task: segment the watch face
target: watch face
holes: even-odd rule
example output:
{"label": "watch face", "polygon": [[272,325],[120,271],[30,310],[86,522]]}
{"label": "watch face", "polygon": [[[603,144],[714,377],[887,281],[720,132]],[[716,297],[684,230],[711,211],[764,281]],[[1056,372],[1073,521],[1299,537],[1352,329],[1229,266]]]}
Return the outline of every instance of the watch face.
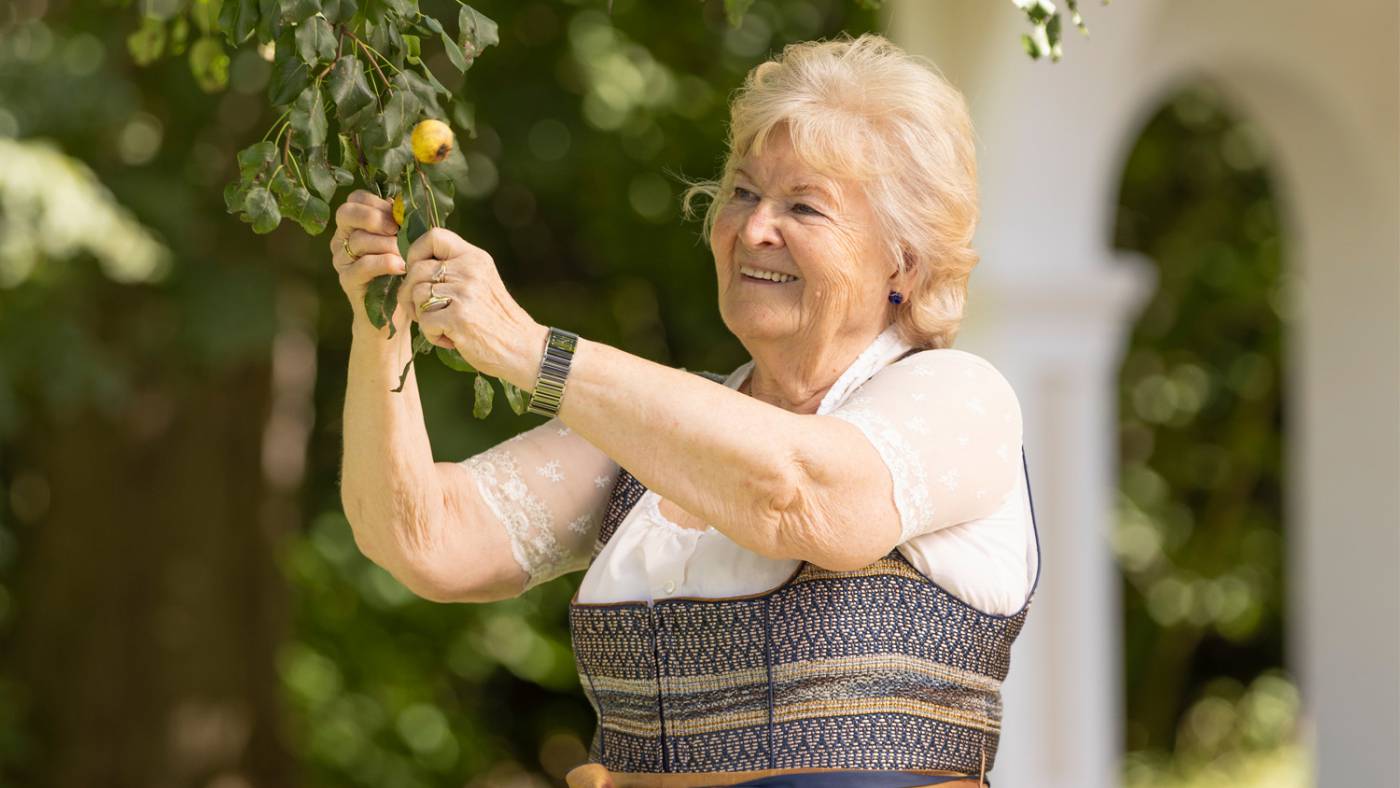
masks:
{"label": "watch face", "polygon": [[551,332],[549,339],[549,346],[569,352],[574,352],[576,347],[576,337],[558,333]]}

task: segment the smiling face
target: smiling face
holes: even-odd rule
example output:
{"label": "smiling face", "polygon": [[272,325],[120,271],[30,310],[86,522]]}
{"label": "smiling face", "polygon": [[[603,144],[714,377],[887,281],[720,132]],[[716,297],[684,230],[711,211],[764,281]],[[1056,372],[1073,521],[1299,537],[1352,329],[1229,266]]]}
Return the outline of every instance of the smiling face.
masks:
{"label": "smiling face", "polygon": [[[715,216],[710,244],[716,265],[720,313],[728,329],[744,342],[764,343],[796,340],[821,344],[835,337],[870,336],[887,325],[888,296],[895,268],[878,236],[875,215],[862,187],[854,180],[826,177],[808,167],[795,152],[785,126],[774,127],[760,155],[751,153],[738,162],[733,189]],[[794,281],[777,282],[746,275],[748,268],[799,277]]]}

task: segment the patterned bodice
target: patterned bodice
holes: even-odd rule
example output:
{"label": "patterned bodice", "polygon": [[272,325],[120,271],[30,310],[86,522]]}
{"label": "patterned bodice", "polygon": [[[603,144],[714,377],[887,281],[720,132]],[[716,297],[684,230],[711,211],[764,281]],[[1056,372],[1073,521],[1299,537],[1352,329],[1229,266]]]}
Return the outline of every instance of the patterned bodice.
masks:
{"label": "patterned bodice", "polygon": [[[834,572],[803,562],[783,584],[765,593],[720,599],[675,597],[652,601],[570,605],[570,622],[579,680],[600,721],[589,754],[612,771],[627,772],[691,772],[789,768],[936,769],[976,775],[994,763],[1001,722],[1000,686],[1008,672],[1011,646],[1023,626],[1029,604],[1009,617],[987,614],[968,606],[915,569],[896,549],[860,570]],[[612,492],[595,548],[595,557],[646,489],[623,469]]]}

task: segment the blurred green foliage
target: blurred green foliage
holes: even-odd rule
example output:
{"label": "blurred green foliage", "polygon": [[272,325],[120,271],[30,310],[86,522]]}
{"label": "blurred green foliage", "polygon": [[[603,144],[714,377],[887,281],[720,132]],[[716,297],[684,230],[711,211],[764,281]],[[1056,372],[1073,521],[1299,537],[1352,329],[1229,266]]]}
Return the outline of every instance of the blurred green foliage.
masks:
{"label": "blurred green foliage", "polygon": [[[95,3],[78,3],[6,32],[0,43],[0,135],[50,139],[83,162],[170,248],[176,262],[164,278],[139,285],[113,283],[88,257],[44,260],[21,286],[0,292],[0,344],[12,429],[93,406],[111,414],[139,410],[143,376],[192,381],[267,355],[281,319],[279,296],[291,283],[314,291],[317,369],[306,475],[298,496],[308,523],[280,547],[277,559],[294,601],[293,637],[280,651],[276,666],[290,715],[286,734],[310,785],[561,785],[564,771],[582,761],[595,719],[578,688],[566,628],[567,603],[579,578],[563,577],[518,599],[489,605],[437,605],[417,598],[357,552],[339,500],[340,430],[351,314],[330,268],[329,229],[314,239],[292,223],[261,237],[225,213],[220,189],[237,174],[235,156],[276,120],[264,96],[273,66],[252,48],[229,54],[227,91],[208,95],[180,59],[132,65],[125,47],[141,21]],[[727,98],[750,68],[787,42],[876,29],[872,11],[844,0],[755,0],[737,27],[729,26],[723,3],[672,5],[615,0],[610,16],[603,0],[497,2],[476,4],[499,25],[501,44],[475,62],[465,94],[475,107],[476,137],[459,139],[469,175],[447,226],[492,253],[512,294],[539,321],[559,325],[659,362],[695,369],[729,370],[746,358],[717,317],[713,262],[695,223],[680,218],[681,179],[714,176],[723,153]],[[499,409],[484,421],[471,418],[472,379],[437,364],[422,364],[417,376],[437,460],[464,459],[538,422]],[[43,478],[7,468],[12,511],[0,534],[17,546],[0,557],[23,553],[23,525],[43,519]],[[15,702],[0,723],[0,767],[39,766],[44,748],[24,719],[23,687],[13,687]],[[424,13],[453,14],[456,3],[422,0]],[[0,589],[15,577],[9,561],[0,566]]]}
{"label": "blurred green foliage", "polygon": [[1183,87],[1147,122],[1124,164],[1115,245],[1151,255],[1160,267],[1159,287],[1132,334],[1119,382],[1121,470],[1115,548],[1123,575],[1128,744],[1141,784],[1153,784],[1143,776],[1175,755],[1174,769],[1190,773],[1229,755],[1286,750],[1296,740],[1297,694],[1282,668],[1285,611],[1282,344],[1293,296],[1293,279],[1282,265],[1279,208],[1267,163],[1269,152],[1258,128],[1234,114],[1220,91],[1206,83]]}
{"label": "blurred green foliage", "polygon": [[[170,250],[176,263],[139,283],[118,278],[102,253],[48,254],[0,290],[0,442],[42,418],[60,421],[85,408],[158,419],[142,383],[157,374],[174,389],[269,355],[289,283],[315,293],[316,375],[307,475],[297,494],[308,522],[280,546],[276,560],[294,601],[293,633],[275,662],[290,716],[286,734],[310,785],[554,785],[582,756],[595,721],[577,686],[565,621],[577,575],[548,583],[515,600],[488,605],[437,605],[418,599],[357,551],[339,501],[340,424],[350,313],[330,270],[327,232],[312,238],[295,225],[258,237],[227,215],[220,189],[237,174],[236,154],[277,119],[264,98],[273,66],[255,50],[199,53],[197,74],[182,60],[129,61],[129,37],[150,47],[148,24],[98,3],[76,1],[0,36],[0,137],[47,138],[80,161]],[[1149,124],[1126,165],[1117,245],[1145,250],[1163,265],[1162,288],[1135,332],[1122,380],[1123,487],[1116,545],[1125,576],[1130,746],[1148,766],[1172,753],[1198,763],[1287,740],[1297,698],[1279,666],[1282,646],[1279,348],[1287,279],[1279,267],[1277,220],[1256,132],[1224,111],[1214,93],[1187,91]],[[533,316],[663,363],[724,372],[745,358],[716,316],[712,260],[678,210],[681,177],[712,176],[722,155],[726,99],[748,69],[787,42],[876,28],[870,9],[844,0],[755,0],[734,28],[721,1],[675,7],[626,0],[578,0],[479,3],[500,28],[501,44],[477,62],[463,94],[473,103],[476,135],[459,141],[469,173],[447,226],[492,253],[514,295]],[[438,365],[421,365],[418,378],[437,459],[462,459],[538,422],[506,412],[470,419],[473,380]],[[29,526],[43,520],[48,487],[36,472],[5,467],[6,519],[0,523],[0,633],[8,634],[23,600],[12,593]],[[43,742],[26,717],[25,689],[10,671],[0,677],[0,768],[42,767]],[[422,0],[423,10],[450,18],[457,4]],[[90,202],[66,202],[54,209],[91,217]],[[422,53],[440,74],[448,72],[447,52]]]}

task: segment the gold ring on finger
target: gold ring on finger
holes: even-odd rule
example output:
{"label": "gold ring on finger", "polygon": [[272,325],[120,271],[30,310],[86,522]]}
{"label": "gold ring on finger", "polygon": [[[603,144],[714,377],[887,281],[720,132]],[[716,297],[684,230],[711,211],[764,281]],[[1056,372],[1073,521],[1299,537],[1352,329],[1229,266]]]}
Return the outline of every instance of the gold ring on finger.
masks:
{"label": "gold ring on finger", "polygon": [[417,306],[417,312],[420,316],[426,312],[439,310],[449,305],[452,301],[451,296],[437,296],[434,292],[430,283],[430,297]]}
{"label": "gold ring on finger", "polygon": [[352,261],[356,260],[359,256],[353,253],[349,246],[349,235],[346,235],[343,241],[343,247],[347,255],[350,259]]}
{"label": "gold ring on finger", "polygon": [[446,271],[447,267],[444,261],[432,278],[431,281],[435,283],[441,283],[446,281]]}

